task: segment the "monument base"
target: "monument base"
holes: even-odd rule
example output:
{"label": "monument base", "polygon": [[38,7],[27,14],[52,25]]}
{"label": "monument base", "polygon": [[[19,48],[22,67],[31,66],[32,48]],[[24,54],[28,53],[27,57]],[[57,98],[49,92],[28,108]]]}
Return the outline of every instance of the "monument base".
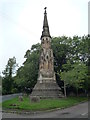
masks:
{"label": "monument base", "polygon": [[60,98],[64,97],[62,93],[61,89],[54,80],[53,80],[47,79],[49,80],[44,81],[46,80],[39,81],[37,82],[30,96],[35,96],[39,97],[43,99],[43,98],[47,99],[45,98]]}

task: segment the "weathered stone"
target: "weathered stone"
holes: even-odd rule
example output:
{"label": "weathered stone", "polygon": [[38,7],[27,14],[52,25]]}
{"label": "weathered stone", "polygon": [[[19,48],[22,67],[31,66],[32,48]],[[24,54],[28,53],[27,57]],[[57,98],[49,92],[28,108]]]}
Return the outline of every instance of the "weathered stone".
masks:
{"label": "weathered stone", "polygon": [[54,62],[53,51],[51,47],[51,38],[50,34],[49,29],[47,18],[47,15],[46,10],[45,8],[44,18],[43,27],[43,31],[41,37],[41,47],[42,47],[40,59],[39,69],[38,78],[37,82],[31,94],[32,97],[35,96],[42,98],[59,98],[63,97],[61,90],[61,88],[57,85],[56,80],[54,69]]}
{"label": "weathered stone", "polygon": [[37,96],[30,96],[31,103],[32,102],[39,102],[40,100],[41,99]]}
{"label": "weathered stone", "polygon": [[23,96],[19,96],[19,100],[20,102],[23,101]]}

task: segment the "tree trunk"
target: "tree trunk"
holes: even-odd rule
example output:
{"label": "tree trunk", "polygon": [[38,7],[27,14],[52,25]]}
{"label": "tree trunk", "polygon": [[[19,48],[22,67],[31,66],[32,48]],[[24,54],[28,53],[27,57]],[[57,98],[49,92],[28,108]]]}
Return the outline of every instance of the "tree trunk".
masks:
{"label": "tree trunk", "polygon": [[64,91],[65,99],[67,97],[66,92],[66,85],[64,80]]}
{"label": "tree trunk", "polygon": [[88,93],[86,89],[85,90],[85,94],[88,98]]}

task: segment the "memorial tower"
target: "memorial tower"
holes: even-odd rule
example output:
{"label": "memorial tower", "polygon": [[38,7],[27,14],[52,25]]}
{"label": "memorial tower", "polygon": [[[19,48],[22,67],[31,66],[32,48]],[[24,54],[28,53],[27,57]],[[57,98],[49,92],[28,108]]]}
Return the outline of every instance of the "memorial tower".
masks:
{"label": "memorial tower", "polygon": [[41,37],[41,52],[39,66],[38,79],[36,84],[32,91],[31,96],[39,96],[41,98],[58,98],[63,96],[60,88],[56,82],[56,79],[54,69],[54,62],[53,51],[51,47],[51,38],[49,28],[47,17],[46,7],[43,9],[45,9],[44,14],[43,29]]}

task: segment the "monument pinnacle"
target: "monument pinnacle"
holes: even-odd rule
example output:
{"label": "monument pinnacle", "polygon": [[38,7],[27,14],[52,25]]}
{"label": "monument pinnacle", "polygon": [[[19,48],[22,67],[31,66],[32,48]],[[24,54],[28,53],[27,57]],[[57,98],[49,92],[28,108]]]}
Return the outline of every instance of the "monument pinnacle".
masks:
{"label": "monument pinnacle", "polygon": [[42,34],[41,37],[42,40],[42,37],[50,37],[51,38],[49,30],[48,22],[47,17],[47,12],[46,11],[47,7],[43,8],[45,9],[44,15],[43,28]]}
{"label": "monument pinnacle", "polygon": [[47,7],[44,8],[45,10],[44,14],[48,14],[46,12]]}

